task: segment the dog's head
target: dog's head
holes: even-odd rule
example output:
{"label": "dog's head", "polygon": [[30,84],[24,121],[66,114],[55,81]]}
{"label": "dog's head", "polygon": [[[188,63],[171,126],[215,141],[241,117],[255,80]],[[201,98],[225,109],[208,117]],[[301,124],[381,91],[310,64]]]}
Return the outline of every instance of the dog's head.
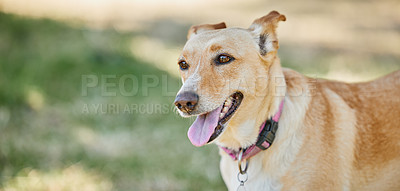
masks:
{"label": "dog's head", "polygon": [[266,118],[271,116],[271,112],[277,108],[276,96],[282,94],[285,88],[279,89],[276,84],[276,77],[282,77],[282,73],[278,59],[276,55],[279,47],[276,32],[277,22],[286,20],[285,16],[273,11],[267,15],[255,20],[249,29],[233,28],[226,28],[225,23],[192,26],[188,33],[188,40],[178,61],[183,84],[175,99],[175,104],[182,117],[198,116],[196,120],[189,129],[188,134],[190,141],[196,146],[201,146],[214,140],[220,145],[232,148],[245,147],[254,143],[259,131],[258,127]]}

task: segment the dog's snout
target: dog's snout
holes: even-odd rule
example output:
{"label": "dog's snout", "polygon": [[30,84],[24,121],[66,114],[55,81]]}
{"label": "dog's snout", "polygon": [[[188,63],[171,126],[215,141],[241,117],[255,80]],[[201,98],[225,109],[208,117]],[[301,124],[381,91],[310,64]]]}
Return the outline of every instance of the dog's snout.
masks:
{"label": "dog's snout", "polygon": [[198,102],[199,98],[197,94],[193,92],[184,92],[179,94],[178,94],[176,98],[174,103],[178,109],[179,109],[184,112],[189,112],[193,111]]}

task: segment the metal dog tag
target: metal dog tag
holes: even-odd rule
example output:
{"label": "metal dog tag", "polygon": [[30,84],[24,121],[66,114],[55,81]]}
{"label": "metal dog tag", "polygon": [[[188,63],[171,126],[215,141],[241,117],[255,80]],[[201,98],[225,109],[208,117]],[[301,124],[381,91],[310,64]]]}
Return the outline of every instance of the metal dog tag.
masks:
{"label": "metal dog tag", "polygon": [[242,174],[239,172],[237,176],[238,180],[240,184],[237,189],[237,191],[246,191],[246,189],[244,185],[244,183],[248,180],[248,176],[247,172],[245,172]]}

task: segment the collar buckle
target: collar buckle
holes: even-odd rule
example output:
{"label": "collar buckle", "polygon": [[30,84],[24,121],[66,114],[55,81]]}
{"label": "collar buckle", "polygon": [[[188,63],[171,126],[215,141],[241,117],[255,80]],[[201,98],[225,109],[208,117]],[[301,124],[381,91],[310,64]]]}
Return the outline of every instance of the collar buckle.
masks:
{"label": "collar buckle", "polygon": [[[262,150],[265,150],[270,147],[274,140],[276,135],[276,133],[278,126],[278,122],[275,121],[271,119],[270,119],[266,121],[266,122],[258,137],[257,141],[255,145]],[[269,143],[266,146],[265,144],[264,146],[265,142]]]}

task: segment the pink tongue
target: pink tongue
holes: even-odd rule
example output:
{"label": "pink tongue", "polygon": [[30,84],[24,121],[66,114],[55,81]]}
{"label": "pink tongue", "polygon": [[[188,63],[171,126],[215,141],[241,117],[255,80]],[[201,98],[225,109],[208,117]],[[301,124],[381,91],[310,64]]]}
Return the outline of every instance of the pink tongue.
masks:
{"label": "pink tongue", "polygon": [[221,113],[222,106],[221,106],[216,109],[206,114],[200,115],[197,117],[195,121],[191,126],[188,131],[188,136],[192,144],[199,147],[207,143],[214,131],[218,123],[220,113]]}

